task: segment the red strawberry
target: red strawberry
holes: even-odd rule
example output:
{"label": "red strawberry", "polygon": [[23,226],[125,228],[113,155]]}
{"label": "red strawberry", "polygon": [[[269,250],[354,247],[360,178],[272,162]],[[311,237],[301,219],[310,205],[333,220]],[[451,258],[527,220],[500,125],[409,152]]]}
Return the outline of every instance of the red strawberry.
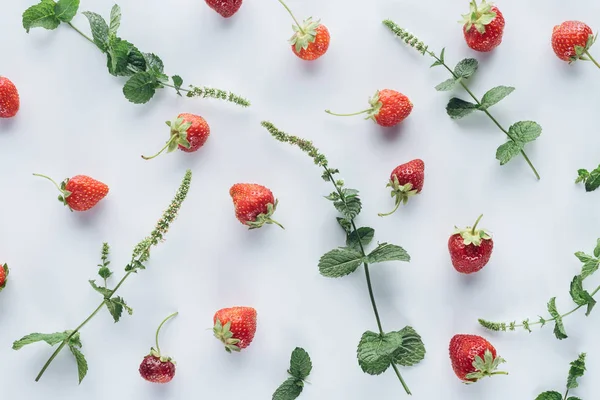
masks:
{"label": "red strawberry", "polygon": [[215,337],[222,341],[225,345],[225,351],[230,352],[234,351],[238,352],[250,345],[254,337],[256,330],[257,311],[251,307],[234,307],[232,308],[225,308],[220,310],[215,313],[213,320],[214,325],[213,330]]}
{"label": "red strawberry", "polygon": [[253,229],[262,227],[265,224],[275,224],[283,228],[281,224],[271,218],[277,207],[278,201],[274,199],[273,193],[266,187],[256,184],[239,183],[233,185],[230,190],[230,195],[233,200],[236,216],[239,221]]}
{"label": "red strawberry", "polygon": [[291,16],[295,23],[293,26],[294,34],[290,40],[292,51],[300,58],[304,60],[311,61],[318,59],[327,52],[330,42],[330,35],[328,30],[325,25],[321,24],[319,20],[315,21],[310,17],[303,21],[303,24],[299,24],[289,7],[281,0],[279,0]]}
{"label": "red strawberry", "polygon": [[150,354],[145,357],[141,363],[139,369],[140,375],[147,381],[155,383],[169,383],[173,378],[176,371],[176,367],[174,362],[170,357],[162,356],[160,350],[158,339],[160,331],[165,322],[178,314],[177,312],[165,318],[159,326],[156,332],[155,339],[156,337],[156,348],[151,348]]}
{"label": "red strawberry", "polygon": [[476,0],[471,0],[470,9],[470,13],[463,15],[463,31],[466,42],[471,49],[482,52],[489,52],[501,44],[505,25],[505,20],[499,9],[483,0],[480,6],[477,5]]}
{"label": "red strawberry", "polygon": [[206,121],[201,117],[197,115],[187,113],[183,113],[178,116],[176,120],[172,122],[168,121],[166,123],[171,129],[171,136],[162,149],[156,154],[152,156],[142,156],[143,159],[148,160],[152,159],[163,153],[166,149],[168,153],[175,151],[178,147],[181,151],[188,152],[195,152],[204,145],[210,134],[210,129]]}
{"label": "red strawberry", "polygon": [[0,265],[0,291],[1,291],[6,287],[8,275],[9,275],[9,269],[7,264],[2,264],[4,265]]}
{"label": "red strawberry", "polygon": [[501,374],[507,375],[507,372],[497,371],[498,366],[506,361],[500,357],[497,357],[496,349],[487,340],[482,337],[474,335],[455,335],[450,342],[449,350],[451,363],[454,371],[458,378],[467,383],[473,383],[484,377]]}
{"label": "red strawberry", "polygon": [[586,55],[595,62],[589,52],[590,47],[593,45],[596,39],[591,28],[583,22],[577,21],[567,21],[554,27],[552,35],[552,46],[555,53],[561,60],[571,62],[581,59],[587,60]]}
{"label": "red strawberry", "polygon": [[238,11],[242,4],[242,0],[206,0],[206,4],[213,9],[226,19],[234,15]]}
{"label": "red strawberry", "polygon": [[467,227],[464,229],[456,229],[456,232],[449,239],[448,246],[453,266],[459,272],[465,274],[470,274],[479,271],[488,263],[492,253],[493,247],[493,240],[489,234],[483,229],[477,229],[477,226],[483,215],[480,215],[473,227]]}
{"label": "red strawberry", "polygon": [[393,214],[398,208],[401,203],[407,204],[409,198],[421,192],[424,182],[424,172],[425,166],[423,161],[418,158],[407,163],[400,165],[393,170],[390,177],[390,180],[386,187],[392,187],[391,196],[395,198],[395,207],[391,212],[383,214],[383,213],[377,214],[380,216],[387,216]]}
{"label": "red strawberry", "polygon": [[16,87],[8,78],[0,76],[0,118],[10,118],[15,116],[19,110],[20,106],[20,100],[18,92]]}
{"label": "red strawberry", "polygon": [[59,185],[52,179],[44,175],[38,174],[33,175],[42,177],[51,181],[57,187],[61,194],[57,199],[70,208],[71,211],[86,211],[92,208],[109,193],[109,187],[105,184],[90,177],[83,175],[79,175],[66,179]]}
{"label": "red strawberry", "polygon": [[390,89],[386,89],[376,92],[369,102],[372,108],[355,113],[349,114],[339,114],[326,110],[327,113],[337,116],[351,116],[363,114],[367,114],[366,119],[371,119],[381,126],[386,127],[392,127],[398,124],[408,117],[413,109],[413,105],[409,98],[401,93]]}

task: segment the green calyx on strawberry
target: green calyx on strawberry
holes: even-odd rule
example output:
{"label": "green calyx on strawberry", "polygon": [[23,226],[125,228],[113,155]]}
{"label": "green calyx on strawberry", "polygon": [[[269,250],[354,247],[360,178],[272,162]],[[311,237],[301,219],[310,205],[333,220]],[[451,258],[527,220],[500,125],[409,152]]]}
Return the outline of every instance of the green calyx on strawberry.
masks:
{"label": "green calyx on strawberry", "polygon": [[494,357],[491,351],[487,349],[484,354],[483,360],[480,356],[476,356],[472,364],[475,371],[470,373],[465,376],[470,381],[465,381],[466,384],[474,383],[480,379],[485,377],[489,377],[495,375],[506,375],[508,372],[501,371],[497,371],[499,365],[506,362],[503,358],[498,356]]}
{"label": "green calyx on strawberry", "polygon": [[213,328],[214,336],[218,339],[223,342],[225,346],[225,350],[230,353],[233,352],[238,352],[242,351],[238,344],[240,340],[233,337],[233,332],[230,331],[231,325],[231,321],[229,321],[223,326],[220,320],[221,319],[217,319]]}
{"label": "green calyx on strawberry", "polygon": [[172,362],[173,364],[177,364],[176,363],[171,357],[165,356],[162,355],[159,350],[157,350],[153,347],[152,347],[149,354],[147,355],[160,359],[161,362]]}
{"label": "green calyx on strawberry", "polygon": [[460,234],[464,241],[464,244],[468,246],[472,244],[476,246],[480,246],[482,241],[491,239],[491,235],[483,229],[477,229],[477,226],[483,216],[484,215],[480,215],[473,226],[462,229],[455,227],[455,234]]}
{"label": "green calyx on strawberry", "polygon": [[492,10],[492,4],[486,2],[486,0],[482,0],[481,4],[478,6],[475,0],[471,0],[470,7],[470,13],[462,15],[464,20],[459,22],[465,24],[465,29],[468,33],[473,26],[482,34],[486,32],[486,25],[490,24],[496,17],[497,13]]}
{"label": "green calyx on strawberry", "polygon": [[310,16],[300,25],[295,23],[292,27],[295,33],[289,40],[290,44],[294,46],[296,51],[299,53],[301,49],[307,50],[309,46],[309,44],[315,42],[317,34],[317,28],[321,25],[320,20],[314,21]]}
{"label": "green calyx on strawberry", "polygon": [[375,118],[379,113],[382,107],[383,107],[383,103],[380,99],[380,93],[378,89],[369,101],[370,106],[371,104],[371,109],[368,110],[365,119],[370,119],[374,121],[374,122],[378,122]]}
{"label": "green calyx on strawberry", "polygon": [[413,189],[413,184],[409,182],[403,185],[401,185],[396,175],[394,175],[393,179],[389,181],[389,183],[385,186],[392,188],[391,197],[395,197],[395,207],[391,212],[387,213],[379,213],[378,215],[381,217],[388,216],[396,212],[401,204],[407,204],[408,200],[419,193],[418,189]]}
{"label": "green calyx on strawberry", "polygon": [[9,269],[7,264],[4,264],[0,266],[0,291],[2,291],[6,286],[8,278],[9,273]]}
{"label": "green calyx on strawberry", "polygon": [[247,221],[246,224],[251,229],[257,229],[261,227],[266,224],[273,224],[277,225],[283,229],[285,229],[280,223],[272,219],[273,214],[276,210],[278,203],[277,198],[274,203],[267,204],[267,213],[260,214],[257,216],[255,221]]}
{"label": "green calyx on strawberry", "polygon": [[177,118],[174,122],[166,121],[166,125],[170,127],[170,139],[166,143],[164,147],[156,154],[152,156],[142,156],[143,159],[148,160],[155,158],[164,152],[165,150],[170,153],[176,150],[180,146],[188,149],[192,146],[188,140],[188,129],[192,126],[192,122],[187,122],[182,118]]}

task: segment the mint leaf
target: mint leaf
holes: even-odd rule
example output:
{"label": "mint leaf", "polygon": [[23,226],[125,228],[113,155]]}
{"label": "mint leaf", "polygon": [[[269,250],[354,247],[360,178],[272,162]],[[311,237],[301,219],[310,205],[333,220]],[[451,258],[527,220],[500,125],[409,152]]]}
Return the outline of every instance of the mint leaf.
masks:
{"label": "mint leaf", "polygon": [[381,374],[387,370],[391,364],[398,349],[402,344],[402,335],[398,332],[392,332],[382,335],[368,331],[363,334],[359,343],[357,353],[359,365],[365,373],[372,375],[377,375]]}
{"label": "mint leaf", "polygon": [[79,340],[76,344],[72,343],[69,343],[69,348],[76,360],[78,371],[79,382],[80,384],[87,374],[88,369],[88,365],[86,360],[83,354],[78,347],[81,347],[81,343]]}
{"label": "mint leaf", "polygon": [[114,76],[125,76],[133,74],[128,70],[130,45],[127,41],[115,37],[110,39],[109,43],[106,50],[107,56],[107,66],[110,74]]}
{"label": "mint leaf", "polygon": [[566,400],[581,400],[579,397],[571,396]]}
{"label": "mint leaf", "polygon": [[482,99],[481,103],[480,110],[485,110],[501,101],[503,99],[514,91],[515,87],[499,86],[492,89],[485,93]]}
{"label": "mint leaf", "polygon": [[451,78],[437,85],[435,88],[438,91],[447,91],[451,90],[456,86],[457,80],[453,78]]}
{"label": "mint leaf", "polygon": [[393,362],[406,367],[416,365],[424,359],[426,351],[420,335],[411,327],[407,326],[398,332],[402,338],[402,344],[399,346],[398,351],[394,356]]}
{"label": "mint leaf", "polygon": [[597,244],[594,250],[594,256],[596,257],[600,257],[600,238],[598,239],[597,240]]}
{"label": "mint leaf", "polygon": [[126,98],[132,103],[139,104],[147,103],[155,94],[157,83],[156,79],[152,73],[146,72],[140,72],[133,75],[126,83],[123,89],[123,92]]}
{"label": "mint leaf", "polygon": [[102,52],[106,52],[109,44],[109,28],[106,22],[103,17],[96,13],[87,11],[82,13],[87,17],[89,22],[94,42],[97,46]]}
{"label": "mint leaf", "polygon": [[471,58],[467,59],[462,59],[456,66],[454,70],[455,75],[461,78],[468,78],[473,75],[476,71],[478,67],[478,60]]}
{"label": "mint leaf", "polygon": [[375,231],[371,228],[367,227],[362,227],[357,229],[357,231],[352,231],[348,236],[346,242],[347,247],[355,249],[360,251],[360,243],[363,247],[368,245],[372,240],[374,236]]}
{"label": "mint leaf", "polygon": [[146,62],[147,68],[149,71],[153,71],[157,74],[163,74],[164,72],[164,65],[161,59],[157,55],[150,53],[142,53],[144,58]]}
{"label": "mint leaf", "polygon": [[123,309],[123,305],[120,303],[112,299],[108,299],[105,303],[108,309],[108,310],[113,318],[115,323],[119,322],[120,319],[122,315]]}
{"label": "mint leaf", "polygon": [[129,46],[128,63],[132,68],[133,66],[134,71],[129,70],[129,75],[142,71],[146,71],[147,67],[146,60],[143,53],[136,48],[133,44],[127,42]]}
{"label": "mint leaf", "polygon": [[[179,76],[177,75],[173,75],[175,76],[172,76],[173,83],[175,87],[175,89],[178,95],[181,96],[181,94],[180,90],[183,83],[183,79]],[[328,175],[327,178],[328,179],[329,179]]]}
{"label": "mint leaf", "polygon": [[334,202],[335,208],[348,219],[353,219],[361,212],[362,206],[360,198],[355,195],[347,196],[346,195],[345,200],[339,200]]}
{"label": "mint leaf", "polygon": [[548,306],[548,310],[553,319],[554,319],[555,323],[554,333],[557,339],[562,340],[568,337],[565,330],[562,319],[561,315],[558,313],[555,302],[556,302],[556,298],[554,297],[549,300]]}
{"label": "mint leaf", "polygon": [[303,390],[303,382],[291,377],[286,380],[274,393],[271,400],[293,400],[297,398],[301,394]]}
{"label": "mint leaf", "polygon": [[576,185],[578,183],[584,182],[589,178],[590,172],[585,169],[579,169],[578,172],[578,176],[575,181]]}
{"label": "mint leaf", "polygon": [[95,280],[89,280],[89,282],[93,289],[95,290],[99,293],[105,298],[109,298],[112,294],[112,290],[109,289],[105,287],[97,286],[95,282]]}
{"label": "mint leaf", "polygon": [[347,248],[339,248],[331,251],[322,256],[319,262],[319,270],[322,275],[326,277],[333,277],[333,278],[345,276],[355,271],[360,266],[363,261],[363,257],[361,253],[353,249]]}
{"label": "mint leaf", "polygon": [[586,355],[587,354],[583,353],[579,355],[578,359],[570,363],[571,367],[570,368],[568,377],[567,382],[567,389],[573,389],[579,386],[577,379],[582,377],[586,371],[585,360]]}
{"label": "mint leaf", "polygon": [[[583,280],[590,276],[597,271],[600,265],[600,260],[582,252],[576,252],[575,255],[584,265],[582,267],[581,278]],[[593,252],[596,253],[596,248]]]}
{"label": "mint leaf", "polygon": [[112,271],[107,267],[104,267],[104,266],[99,269],[98,274],[101,278],[106,279],[107,279],[112,275]]}
{"label": "mint leaf", "polygon": [[541,135],[542,129],[540,125],[533,121],[520,121],[509,127],[509,133],[514,140],[523,144],[533,141]]}
{"label": "mint leaf", "polygon": [[42,0],[40,3],[30,7],[22,14],[22,24],[28,34],[31,28],[39,27],[51,30],[55,29],[59,26],[61,22],[57,17],[55,11],[55,2],[52,0]]}
{"label": "mint leaf", "polygon": [[43,341],[52,346],[61,343],[69,336],[70,332],[57,332],[51,334],[33,333],[25,336],[18,340],[13,343],[12,348],[14,350],[18,350],[27,345],[38,342]]}
{"label": "mint leaf", "polygon": [[539,395],[535,400],[563,400],[563,395],[555,391],[548,391]]}
{"label": "mint leaf", "polygon": [[590,261],[597,261],[595,258],[590,255],[586,254],[583,252],[576,252],[575,255],[581,262],[586,263]]}
{"label": "mint leaf", "polygon": [[439,58],[439,62],[437,59],[430,67],[430,68],[438,66],[443,65],[444,61],[445,48],[443,48],[441,52]]}
{"label": "mint leaf", "polygon": [[78,10],[80,4],[80,0],[59,0],[55,6],[55,12],[56,16],[60,21],[65,22],[70,22],[76,14]]}
{"label": "mint leaf", "polygon": [[371,252],[367,257],[367,261],[370,263],[377,263],[389,261],[402,261],[409,262],[410,258],[409,254],[401,247],[396,245],[385,243],[380,243],[378,247]]}
{"label": "mint leaf", "polygon": [[453,119],[459,119],[464,117],[477,110],[477,105],[457,98],[452,98],[447,105],[446,110],[448,115]]}
{"label": "mint leaf", "polygon": [[337,220],[339,225],[345,230],[347,234],[350,234],[352,230],[352,225],[350,221],[345,218],[337,217],[336,216],[336,220]]}
{"label": "mint leaf", "polygon": [[576,304],[580,306],[587,305],[587,309],[586,316],[590,316],[589,315],[596,304],[596,300],[590,295],[590,293],[583,289],[583,280],[581,276],[575,276],[571,283],[570,290],[570,294],[573,300]]}
{"label": "mint leaf", "polygon": [[297,347],[292,353],[291,357],[289,373],[294,377],[300,380],[304,380],[309,376],[312,369],[312,363],[310,358],[308,354],[304,349]]}
{"label": "mint leaf", "polygon": [[586,192],[590,192],[595,191],[599,186],[600,188],[600,165],[599,167],[590,172],[589,175],[585,181],[585,186]]}
{"label": "mint leaf", "polygon": [[523,149],[523,145],[518,142],[513,142],[512,140],[505,143],[498,147],[496,154],[496,160],[500,161],[500,165],[504,165],[520,153]]}
{"label": "mint leaf", "polygon": [[121,19],[121,11],[120,7],[116,4],[112,7],[110,17],[109,35],[113,35],[116,36],[117,32],[120,27]]}

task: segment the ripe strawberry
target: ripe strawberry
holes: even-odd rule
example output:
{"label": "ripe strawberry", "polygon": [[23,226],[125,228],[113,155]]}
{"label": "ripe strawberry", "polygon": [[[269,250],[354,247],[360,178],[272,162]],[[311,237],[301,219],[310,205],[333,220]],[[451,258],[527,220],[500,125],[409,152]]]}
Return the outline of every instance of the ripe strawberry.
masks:
{"label": "ripe strawberry", "polygon": [[583,22],[577,21],[567,21],[554,27],[552,35],[552,46],[555,53],[561,60],[571,62],[581,59],[588,60],[585,55],[595,62],[589,52],[590,47],[593,45],[596,39],[591,28]]}
{"label": "ripe strawberry", "polygon": [[251,229],[259,228],[266,224],[275,224],[283,228],[281,224],[271,218],[277,207],[278,201],[274,199],[273,193],[266,187],[256,184],[239,183],[233,185],[230,190],[230,196],[232,197],[237,219],[243,224],[247,225]]}
{"label": "ripe strawberry", "polygon": [[493,240],[489,234],[483,229],[477,229],[477,226],[482,217],[481,214],[473,226],[462,229],[456,228],[455,232],[449,239],[448,246],[453,266],[459,272],[465,274],[470,274],[479,271],[488,263],[492,253],[493,247]]}
{"label": "ripe strawberry", "polygon": [[206,4],[213,9],[226,19],[234,15],[238,11],[242,4],[242,0],[206,0]]}
{"label": "ripe strawberry", "polygon": [[222,341],[225,345],[225,349],[228,353],[234,351],[238,352],[250,345],[254,337],[256,330],[256,325],[257,313],[255,309],[251,307],[234,307],[232,308],[225,308],[220,310],[215,313],[213,320],[214,325],[213,330],[215,337]]}
{"label": "ripe strawberry", "polygon": [[147,381],[155,383],[167,383],[171,381],[175,375],[176,369],[175,362],[170,357],[162,356],[159,348],[158,338],[160,331],[165,322],[178,314],[177,312],[167,317],[159,326],[156,332],[155,339],[156,337],[156,348],[151,348],[150,354],[145,357],[141,363],[139,369],[140,375]]}
{"label": "ripe strawberry", "polygon": [[383,214],[383,213],[377,214],[380,216],[387,216],[393,214],[398,208],[401,203],[407,204],[409,198],[421,192],[424,182],[424,170],[425,166],[423,161],[418,158],[407,163],[400,165],[393,170],[390,177],[390,180],[386,187],[392,187],[391,196],[395,198],[395,207],[391,212]]}
{"label": "ripe strawberry", "polygon": [[339,114],[326,110],[327,113],[337,116],[351,116],[363,114],[367,114],[366,119],[371,119],[381,126],[386,127],[392,127],[398,124],[408,117],[413,109],[413,105],[408,97],[396,91],[388,89],[377,91],[369,101],[371,108],[356,113],[348,114]]}
{"label": "ripe strawberry", "polygon": [[52,179],[44,175],[38,174],[33,175],[42,177],[51,181],[57,187],[61,194],[57,199],[70,208],[71,211],[86,211],[92,208],[109,193],[109,187],[105,184],[90,177],[83,175],[79,175],[66,179],[59,185]]}
{"label": "ripe strawberry", "polygon": [[482,337],[474,335],[455,335],[450,342],[449,350],[451,363],[454,371],[458,378],[467,383],[473,383],[484,377],[501,374],[507,375],[507,372],[501,371],[497,371],[498,366],[506,361],[497,355],[496,350],[487,340]]}
{"label": "ripe strawberry", "polygon": [[183,113],[178,116],[176,120],[172,122],[168,121],[166,123],[171,129],[171,136],[162,149],[156,154],[150,157],[142,156],[143,159],[147,160],[152,159],[163,153],[166,149],[168,153],[175,151],[178,147],[181,151],[188,152],[195,152],[204,145],[210,134],[210,129],[206,121],[201,117],[197,115],[187,113]]}
{"label": "ripe strawberry", "polygon": [[310,17],[304,20],[303,24],[299,24],[289,7],[281,0],[279,0],[291,16],[295,23],[293,26],[294,34],[290,40],[292,51],[300,58],[304,60],[311,61],[318,59],[327,52],[330,42],[330,34],[326,26],[320,23],[320,20],[315,21]]}
{"label": "ripe strawberry", "polygon": [[501,44],[505,25],[505,20],[499,9],[483,0],[480,6],[477,5],[476,0],[471,0],[470,7],[470,13],[463,15],[463,33],[468,46],[474,50],[482,52],[489,52]]}
{"label": "ripe strawberry", "polygon": [[0,291],[1,291],[6,287],[8,275],[9,275],[9,269],[7,264],[2,264],[4,265],[0,265]]}
{"label": "ripe strawberry", "polygon": [[16,87],[8,78],[0,76],[0,118],[10,118],[15,116],[19,110],[20,106],[20,100],[18,92]]}

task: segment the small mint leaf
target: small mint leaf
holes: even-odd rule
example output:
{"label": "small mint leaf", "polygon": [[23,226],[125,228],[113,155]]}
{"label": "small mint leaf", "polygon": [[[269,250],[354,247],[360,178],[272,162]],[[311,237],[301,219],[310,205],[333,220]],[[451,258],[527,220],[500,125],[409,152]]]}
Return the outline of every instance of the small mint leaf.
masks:
{"label": "small mint leaf", "polygon": [[410,258],[409,254],[401,247],[396,245],[385,243],[380,243],[367,257],[367,261],[372,264],[384,262],[389,261],[400,261],[409,262]]}
{"label": "small mint leaf", "polygon": [[290,377],[281,385],[278,388],[274,393],[271,400],[293,400],[297,398],[301,394],[303,390],[303,386],[298,384],[298,382],[303,382],[296,379],[297,378]]}
{"label": "small mint leaf", "polygon": [[599,167],[590,172],[589,177],[587,178],[585,182],[585,186],[586,192],[590,192],[594,191],[600,187],[600,165]]}
{"label": "small mint leaf", "polygon": [[290,363],[290,368],[289,373],[294,377],[299,380],[305,380],[309,376],[312,369],[312,363],[309,355],[304,349],[297,347],[292,353]]}
{"label": "small mint leaf", "polygon": [[375,231],[371,228],[367,227],[362,227],[357,229],[357,231],[352,231],[348,236],[346,242],[347,247],[352,248],[356,250],[360,250],[362,244],[363,247],[367,246],[372,240],[374,236]]}
{"label": "small mint leaf", "polygon": [[449,91],[453,89],[456,85],[458,81],[455,78],[451,78],[437,85],[435,88],[438,91]]}
{"label": "small mint leaf", "polygon": [[88,369],[88,365],[86,360],[82,352],[78,348],[78,347],[72,344],[69,344],[69,348],[76,360],[77,365],[78,369],[78,374],[79,382],[80,384],[87,374]]}
{"label": "small mint leaf", "polygon": [[583,280],[581,276],[575,276],[571,283],[570,290],[570,294],[573,300],[577,305],[581,306],[588,305],[587,309],[586,316],[590,316],[589,315],[596,304],[596,300],[592,297],[588,291],[584,290],[583,285]]}
{"label": "small mint leaf", "polygon": [[111,11],[110,20],[109,31],[109,35],[116,35],[120,27],[121,21],[121,11],[120,7],[116,4],[112,7]]}
{"label": "small mint leaf", "polygon": [[533,121],[520,121],[510,126],[509,131],[510,136],[516,141],[524,144],[535,140],[541,135],[542,129],[540,125]]}
{"label": "small mint leaf", "polygon": [[464,59],[459,62],[455,67],[454,72],[458,77],[467,79],[475,73],[478,67],[478,60],[471,58],[467,58],[469,59]]}
{"label": "small mint leaf", "polygon": [[183,84],[183,80],[180,76],[176,75],[174,75],[173,77],[172,75],[172,80],[178,95],[181,96],[181,92],[180,91],[181,87]]}
{"label": "small mint leaf", "polygon": [[463,100],[458,98],[451,98],[446,108],[447,114],[453,119],[459,119],[464,117],[470,114],[478,109],[477,105]]}
{"label": "small mint leaf", "polygon": [[553,319],[554,319],[555,323],[554,333],[557,339],[562,340],[568,337],[565,330],[561,316],[558,312],[556,306],[556,298],[554,297],[549,300],[548,306],[548,310]]}
{"label": "small mint leaf", "polygon": [[579,386],[577,379],[582,377],[586,371],[585,360],[586,355],[587,354],[583,353],[579,355],[578,359],[570,363],[571,366],[569,372],[567,382],[567,389],[573,389]]}
{"label": "small mint leaf", "polygon": [[523,148],[523,144],[519,142],[515,142],[511,140],[498,147],[496,154],[496,160],[500,161],[500,165],[504,165],[520,153]]}
{"label": "small mint leaf", "polygon": [[543,393],[542,393],[534,400],[563,400],[563,395],[555,391],[548,391]]}
{"label": "small mint leaf", "polygon": [[112,291],[109,289],[105,287],[97,286],[94,280],[90,280],[89,282],[93,289],[97,291],[98,293],[102,294],[103,297],[106,298],[110,297],[112,295]]}
{"label": "small mint leaf", "polygon": [[489,91],[485,93],[482,99],[480,109],[485,110],[501,101],[503,99],[514,91],[515,87],[499,86],[489,90]]}
{"label": "small mint leaf", "polygon": [[12,346],[12,350],[19,350],[23,347],[30,344],[39,342],[43,341],[52,346],[61,343],[69,336],[70,332],[57,332],[51,334],[35,333],[29,334],[14,342]]}

